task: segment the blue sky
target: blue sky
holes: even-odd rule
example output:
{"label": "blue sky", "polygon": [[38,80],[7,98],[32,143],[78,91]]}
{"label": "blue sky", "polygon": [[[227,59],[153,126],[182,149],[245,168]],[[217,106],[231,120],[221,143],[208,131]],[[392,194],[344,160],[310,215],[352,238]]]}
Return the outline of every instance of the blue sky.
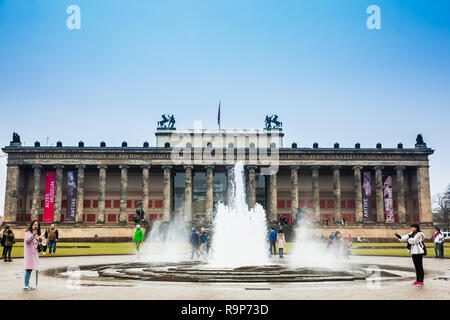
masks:
{"label": "blue sky", "polygon": [[[195,120],[202,120],[205,127],[216,128],[217,102],[222,101],[222,128],[263,128],[265,115],[277,113],[284,126],[286,146],[295,141],[301,146],[312,146],[313,141],[328,147],[338,141],[342,147],[352,147],[356,141],[364,147],[373,147],[379,141],[386,147],[395,147],[399,141],[407,147],[413,147],[417,133],[422,133],[428,145],[436,150],[430,161],[431,194],[442,191],[450,181],[450,125],[450,5],[450,1],[312,0],[179,1],[109,0],[0,0],[0,109],[2,117],[0,145],[8,145],[13,131],[17,131],[28,146],[39,140],[44,146],[48,136],[51,143],[61,140],[65,145],[75,145],[81,139],[88,145],[97,145],[104,139],[108,145],[118,145],[125,140],[131,146],[148,141],[153,144],[156,124],[162,113],[175,114],[178,127],[192,127]],[[81,30],[70,30],[66,27],[67,7],[74,4],[81,8]],[[367,7],[374,4],[381,8],[381,30],[370,30],[366,27]],[[6,158],[0,157],[0,210],[3,210]]]}

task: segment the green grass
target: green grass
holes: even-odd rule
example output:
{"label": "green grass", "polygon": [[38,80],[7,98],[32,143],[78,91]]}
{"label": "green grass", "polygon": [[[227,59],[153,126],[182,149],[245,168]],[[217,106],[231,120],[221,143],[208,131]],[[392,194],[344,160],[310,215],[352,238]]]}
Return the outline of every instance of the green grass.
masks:
{"label": "green grass", "polygon": [[[57,243],[56,256],[96,255],[108,255],[135,254],[135,249],[133,243],[129,242],[113,243],[72,243],[61,242]],[[406,251],[406,243],[354,243],[351,249],[352,255],[397,256],[411,256]],[[23,242],[17,242],[12,249],[12,258],[19,258],[23,257]],[[434,243],[426,243],[428,253],[427,257],[434,257]],[[359,249],[359,247],[365,247],[368,246],[376,247],[389,246],[394,246],[399,248],[367,249]],[[450,243],[445,243],[444,257],[450,258]],[[289,242],[286,245],[285,253],[289,254],[293,248],[294,244],[295,243]],[[89,246],[89,248],[61,248],[57,246]],[[44,256],[41,252],[40,256],[48,257],[48,253]],[[326,244],[324,241],[324,247]]]}

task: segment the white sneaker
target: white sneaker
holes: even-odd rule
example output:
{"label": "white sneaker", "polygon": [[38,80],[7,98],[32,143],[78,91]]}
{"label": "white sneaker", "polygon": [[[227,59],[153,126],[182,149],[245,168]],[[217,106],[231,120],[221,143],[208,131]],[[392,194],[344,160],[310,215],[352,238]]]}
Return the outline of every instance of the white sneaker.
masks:
{"label": "white sneaker", "polygon": [[23,289],[24,291],[28,291],[32,290],[31,286],[27,285],[29,286],[24,286]]}
{"label": "white sneaker", "polygon": [[46,255],[46,252],[43,252],[43,255]]}

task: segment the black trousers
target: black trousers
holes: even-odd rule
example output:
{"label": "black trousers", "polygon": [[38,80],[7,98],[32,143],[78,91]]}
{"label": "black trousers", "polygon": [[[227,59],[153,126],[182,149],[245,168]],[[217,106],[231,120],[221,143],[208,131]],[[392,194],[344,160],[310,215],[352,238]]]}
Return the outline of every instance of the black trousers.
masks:
{"label": "black trousers", "polygon": [[[8,260],[6,259],[11,260],[11,256],[12,246],[6,246],[4,247],[6,251],[5,250],[5,255],[4,259],[6,260]],[[8,255],[8,259],[7,257]]]}
{"label": "black trousers", "polygon": [[423,260],[423,254],[413,254],[412,257],[413,262],[415,267],[416,275],[416,281],[418,282],[422,282],[423,284],[424,279]]}

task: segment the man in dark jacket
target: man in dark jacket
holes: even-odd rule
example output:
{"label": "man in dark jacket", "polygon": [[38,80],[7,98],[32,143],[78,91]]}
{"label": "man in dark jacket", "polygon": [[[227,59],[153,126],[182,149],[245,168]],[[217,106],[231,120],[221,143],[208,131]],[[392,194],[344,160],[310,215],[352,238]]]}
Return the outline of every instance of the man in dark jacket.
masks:
{"label": "man in dark jacket", "polygon": [[1,235],[1,246],[3,246],[3,251],[1,259],[6,258],[6,254],[7,248],[5,246],[5,241],[6,241],[9,228],[9,226],[5,226],[5,228],[2,234]]}
{"label": "man in dark jacket", "polygon": [[193,259],[194,253],[196,253],[198,258],[200,255],[198,252],[199,236],[197,232],[196,233],[195,228],[192,228],[192,230],[190,236],[191,254],[191,259]]}
{"label": "man in dark jacket", "polygon": [[[49,254],[55,254],[56,248],[56,243],[58,239],[59,235],[58,236],[58,231],[53,223],[50,227],[50,232],[49,230],[48,235],[49,245],[48,243],[49,249]],[[53,248],[53,252],[52,253],[52,248]]]}

